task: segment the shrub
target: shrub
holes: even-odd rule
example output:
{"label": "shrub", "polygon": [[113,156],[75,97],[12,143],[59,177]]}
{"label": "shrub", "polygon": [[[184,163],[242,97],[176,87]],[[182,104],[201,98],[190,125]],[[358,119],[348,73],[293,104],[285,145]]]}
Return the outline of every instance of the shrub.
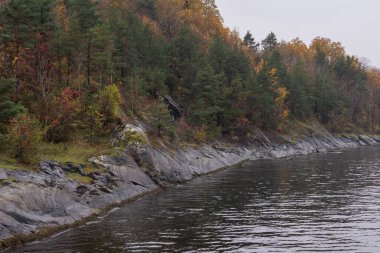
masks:
{"label": "shrub", "polygon": [[111,133],[120,123],[120,117],[119,117],[121,102],[121,95],[119,89],[116,85],[107,86],[98,92],[97,97],[97,102],[86,107],[84,117],[82,120],[83,128],[89,131],[90,142],[95,142],[99,141],[103,137]]}
{"label": "shrub", "polygon": [[159,136],[162,137],[167,136],[171,138],[175,138],[175,123],[167,107],[167,106],[160,102],[156,102],[153,106],[149,108],[149,121],[150,125],[154,128],[154,132]]}
{"label": "shrub", "polygon": [[194,140],[198,143],[202,143],[206,141],[207,137],[207,126],[203,125],[201,127],[197,127],[194,133]]}
{"label": "shrub", "polygon": [[50,142],[61,142],[68,141],[74,132],[75,126],[75,120],[80,110],[80,98],[83,94],[79,91],[68,87],[61,90],[59,95],[53,98],[52,110],[54,117],[47,128],[46,135],[46,139]]}
{"label": "shrub", "polygon": [[7,150],[8,146],[8,140],[7,135],[0,134],[0,152],[5,152]]}
{"label": "shrub", "polygon": [[110,123],[113,123],[117,117],[118,116],[121,102],[121,95],[119,89],[116,85],[110,85],[101,90],[98,95],[99,95],[98,106],[98,110],[101,115],[103,115],[103,120],[104,120],[103,124],[106,125]]}
{"label": "shrub", "polygon": [[11,121],[8,132],[9,140],[10,151],[11,155],[21,162],[28,163],[32,162],[35,158],[38,153],[38,144],[42,138],[42,134],[39,122],[31,116],[27,114],[21,114]]}
{"label": "shrub", "polygon": [[16,115],[25,111],[25,108],[23,107],[19,104],[12,101],[11,96],[15,91],[16,83],[16,79],[2,79],[0,76],[0,135],[1,133],[5,134],[7,129],[7,125],[11,119],[15,117]]}

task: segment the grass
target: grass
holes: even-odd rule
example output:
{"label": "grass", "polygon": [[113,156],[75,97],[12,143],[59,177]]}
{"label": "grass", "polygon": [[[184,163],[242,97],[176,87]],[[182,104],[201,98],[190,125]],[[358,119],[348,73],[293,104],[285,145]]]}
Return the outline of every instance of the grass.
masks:
{"label": "grass", "polygon": [[38,148],[39,153],[38,157],[34,158],[35,162],[28,164],[21,163],[15,159],[7,155],[6,152],[0,152],[0,168],[18,170],[39,170],[38,162],[42,160],[53,160],[62,163],[70,162],[76,164],[81,164],[85,165],[87,170],[90,172],[96,171],[96,169],[92,168],[88,160],[89,158],[112,153],[112,147],[108,144],[97,144],[93,145],[79,141],[75,141],[77,142],[54,144],[55,143],[48,143],[42,142]]}
{"label": "grass", "polygon": [[74,143],[66,143],[56,144],[48,143],[41,146],[40,153],[40,160],[54,160],[61,163],[71,162],[75,164],[81,164],[88,165],[88,159],[95,156],[104,155],[111,153],[111,149],[110,145],[105,144],[99,145],[92,145],[82,142],[76,142]]}
{"label": "grass", "polygon": [[17,170],[35,170],[39,167],[35,164],[24,164],[19,162],[15,159],[7,156],[6,154],[2,153],[0,153],[0,168],[4,169]]}
{"label": "grass", "polygon": [[82,184],[92,184],[93,180],[93,179],[89,177],[83,176],[77,173],[68,173],[66,176],[67,178],[75,181]]}

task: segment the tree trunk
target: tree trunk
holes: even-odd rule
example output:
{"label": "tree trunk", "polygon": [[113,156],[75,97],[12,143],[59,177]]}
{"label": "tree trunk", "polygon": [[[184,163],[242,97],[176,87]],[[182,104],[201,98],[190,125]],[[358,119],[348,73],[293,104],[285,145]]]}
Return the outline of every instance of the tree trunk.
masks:
{"label": "tree trunk", "polygon": [[91,87],[90,86],[91,70],[90,68],[91,64],[91,54],[90,56],[91,50],[91,40],[89,37],[87,44],[87,83],[88,89],[89,91]]}
{"label": "tree trunk", "polygon": [[69,86],[70,80],[70,76],[71,72],[70,74],[71,57],[71,53],[68,54],[67,63],[67,78],[66,85]]}

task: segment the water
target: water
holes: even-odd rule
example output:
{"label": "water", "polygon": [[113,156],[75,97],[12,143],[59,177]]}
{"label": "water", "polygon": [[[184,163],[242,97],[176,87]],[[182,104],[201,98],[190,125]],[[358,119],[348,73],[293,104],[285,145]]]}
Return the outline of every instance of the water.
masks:
{"label": "water", "polygon": [[188,184],[179,186],[150,196],[114,211],[104,218],[81,227],[66,232],[52,238],[16,249],[20,252],[190,252],[373,252],[380,252],[380,147],[353,149],[340,153],[319,154],[285,160],[254,161],[218,174],[199,178]]}

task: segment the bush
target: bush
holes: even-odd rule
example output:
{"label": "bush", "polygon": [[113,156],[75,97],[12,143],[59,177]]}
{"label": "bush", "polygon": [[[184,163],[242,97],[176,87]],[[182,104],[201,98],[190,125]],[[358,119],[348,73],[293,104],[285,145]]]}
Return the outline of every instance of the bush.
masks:
{"label": "bush", "polygon": [[121,100],[121,95],[119,89],[116,85],[107,86],[98,92],[97,97],[97,102],[93,104],[87,106],[85,112],[84,117],[81,121],[84,129],[89,131],[90,142],[96,142],[103,137],[109,134],[119,125],[121,121],[119,116],[120,112]]}
{"label": "bush", "polygon": [[198,143],[202,143],[206,141],[207,137],[207,126],[203,125],[201,127],[197,127],[194,133],[194,137],[193,135],[194,140]]}
{"label": "bush", "polygon": [[167,107],[167,106],[160,102],[156,102],[153,106],[149,108],[149,124],[154,128],[154,132],[159,136],[162,137],[166,136],[172,138],[176,137],[175,136],[175,123]]}
{"label": "bush", "polygon": [[50,142],[55,142],[55,143],[68,141],[75,131],[75,121],[80,111],[80,99],[83,93],[79,91],[68,87],[61,90],[60,94],[53,98],[52,109],[52,114],[54,117],[51,121],[46,130],[46,140]]}
{"label": "bush", "polygon": [[98,110],[101,115],[103,115],[104,125],[115,122],[115,119],[118,117],[120,108],[121,100],[121,95],[119,89],[116,85],[110,85],[101,90],[98,95],[99,95],[98,106]]}
{"label": "bush", "polygon": [[11,119],[15,117],[16,115],[25,111],[25,108],[23,107],[19,104],[12,101],[11,96],[14,93],[16,85],[16,79],[2,79],[0,76],[0,134],[4,134],[6,133],[7,125]]}
{"label": "bush", "polygon": [[8,148],[8,142],[7,135],[0,134],[0,152],[5,152]]}
{"label": "bush", "polygon": [[21,162],[30,163],[34,160],[38,153],[38,144],[42,137],[42,133],[39,122],[34,118],[27,114],[21,114],[11,121],[8,132],[8,137],[11,155]]}

